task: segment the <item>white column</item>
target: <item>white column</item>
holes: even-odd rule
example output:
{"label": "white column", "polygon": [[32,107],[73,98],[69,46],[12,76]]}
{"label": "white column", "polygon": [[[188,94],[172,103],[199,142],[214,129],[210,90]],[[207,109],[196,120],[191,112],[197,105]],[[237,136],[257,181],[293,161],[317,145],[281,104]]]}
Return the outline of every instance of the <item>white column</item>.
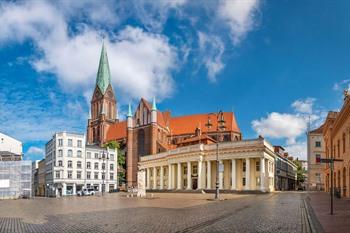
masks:
{"label": "white column", "polygon": [[[221,172],[219,169],[219,189],[223,189],[223,177],[224,171]],[[223,166],[223,162],[221,159],[219,162],[219,167],[217,167],[218,170],[220,166]]]}
{"label": "white column", "polygon": [[191,162],[189,162],[191,161],[187,162],[187,190],[191,190],[192,189],[191,174]]}
{"label": "white column", "polygon": [[169,190],[172,189],[172,185],[171,182],[172,178],[171,173],[172,175],[171,171],[171,167],[172,167],[170,163],[168,166],[168,188]]}
{"label": "white column", "polygon": [[146,172],[147,178],[147,182],[146,180],[147,184],[146,189],[150,189],[151,185],[150,184],[150,174],[151,176],[150,171],[151,173],[150,168],[147,168],[147,174]]}
{"label": "white column", "polygon": [[265,160],[263,156],[261,159],[260,157],[260,190],[263,192],[265,192]]}
{"label": "white column", "polygon": [[67,188],[66,183],[63,183],[62,187],[63,185],[62,190],[62,196],[65,196],[66,194],[66,186]]}
{"label": "white column", "polygon": [[207,180],[206,173],[207,173],[206,170],[206,162],[204,161],[202,161],[202,180],[201,178],[202,185],[202,189],[206,189],[207,185],[206,187],[206,178]]}
{"label": "white column", "polygon": [[197,188],[198,190],[202,189],[202,158],[201,156],[198,162],[197,173],[198,171],[197,184]]}
{"label": "white column", "polygon": [[162,165],[160,168],[160,189],[163,190],[164,188],[164,168]]}
{"label": "white column", "polygon": [[73,195],[76,195],[76,184],[74,182],[73,187]]}
{"label": "white column", "polygon": [[245,159],[246,163],[246,171],[245,175],[246,183],[245,190],[250,190],[250,159],[248,158]]}
{"label": "white column", "polygon": [[232,166],[231,175],[232,184],[231,188],[232,190],[236,190],[236,161],[237,160],[233,159],[231,161]]}
{"label": "white column", "polygon": [[182,187],[181,188],[182,174],[181,163],[179,163],[181,162],[177,163],[177,189],[181,189]]}
{"label": "white column", "polygon": [[156,189],[157,187],[157,185],[156,180],[157,182],[156,175],[156,167],[153,167],[153,189]]}
{"label": "white column", "polygon": [[211,161],[207,161],[207,189],[211,189]]}

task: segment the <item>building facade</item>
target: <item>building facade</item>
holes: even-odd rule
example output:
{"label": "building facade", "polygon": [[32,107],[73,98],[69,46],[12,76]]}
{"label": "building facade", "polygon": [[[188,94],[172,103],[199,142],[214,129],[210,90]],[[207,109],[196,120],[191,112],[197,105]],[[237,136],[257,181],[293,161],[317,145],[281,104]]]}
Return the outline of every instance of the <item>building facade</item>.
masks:
{"label": "building facade", "polygon": [[[339,112],[329,112],[325,121],[324,126],[323,132],[325,144],[326,158],[331,158],[340,159],[344,161],[334,163],[333,183],[335,188],[340,191],[342,197],[350,197],[349,187],[350,187],[350,120],[350,95],[347,89],[344,93],[344,102],[342,107]],[[329,164],[326,164],[325,174],[326,178],[326,191],[330,191],[331,180],[331,170]]]}
{"label": "building facade", "polygon": [[325,158],[325,145],[323,137],[323,125],[316,129],[309,132],[308,135],[308,155],[307,159],[308,163],[308,176],[307,189],[310,191],[321,191],[325,190],[325,173],[324,175],[325,164],[321,162],[321,158]]}
{"label": "building facade", "polygon": [[0,133],[0,161],[18,161],[22,160],[23,156],[22,147],[22,142],[9,136],[2,133]]}
{"label": "building facade", "polygon": [[46,174],[45,178],[47,196],[57,196],[74,195],[84,187],[93,187],[97,191],[103,191],[107,192],[111,189],[117,188],[117,151],[115,150],[102,148],[98,146],[86,145],[85,135],[73,133],[62,132],[60,133],[56,133],[50,141],[46,144],[45,151],[46,155],[45,156]]}
{"label": "building facade", "polygon": [[31,161],[0,161],[0,199],[9,199],[26,198],[30,198],[32,195],[32,172]]}
{"label": "building facade", "polygon": [[286,153],[284,148],[280,146],[274,146],[274,149],[276,154],[275,167],[276,165],[275,182],[275,189],[280,191],[295,190],[296,190],[297,176],[297,167],[293,162],[293,157],[289,156],[288,153]]}
{"label": "building facade", "polygon": [[262,138],[254,140],[246,140],[226,142],[219,143],[218,156],[220,169],[216,164],[217,144],[198,144],[186,146],[153,155],[142,156],[139,163],[139,169],[146,171],[146,187],[150,190],[208,190],[215,189],[217,169],[219,169],[219,189],[223,190],[244,191],[254,191],[269,192],[274,191],[274,165],[275,155],[272,146]]}
{"label": "building facade", "polygon": [[38,162],[38,182],[37,189],[34,191],[36,196],[45,196],[47,195],[46,190],[46,166],[45,159],[43,159]]}

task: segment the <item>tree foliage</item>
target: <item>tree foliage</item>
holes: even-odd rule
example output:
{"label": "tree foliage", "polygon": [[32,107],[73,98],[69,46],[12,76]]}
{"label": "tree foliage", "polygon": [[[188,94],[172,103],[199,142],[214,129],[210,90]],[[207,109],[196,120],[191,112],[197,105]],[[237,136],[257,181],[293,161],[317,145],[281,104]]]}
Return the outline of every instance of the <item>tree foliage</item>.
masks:
{"label": "tree foliage", "polygon": [[118,149],[117,150],[118,157],[117,155],[119,171],[118,172],[118,180],[121,181],[125,181],[126,173],[125,175],[126,168],[126,164],[125,151],[123,150],[121,150],[120,145],[117,141],[111,141],[103,145],[104,148],[114,149]]}

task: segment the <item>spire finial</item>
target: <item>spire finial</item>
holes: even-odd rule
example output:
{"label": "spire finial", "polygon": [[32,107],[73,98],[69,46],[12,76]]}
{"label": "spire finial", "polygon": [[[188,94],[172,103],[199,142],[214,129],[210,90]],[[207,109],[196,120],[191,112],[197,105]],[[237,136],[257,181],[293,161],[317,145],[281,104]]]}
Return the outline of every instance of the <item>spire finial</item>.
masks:
{"label": "spire finial", "polygon": [[155,111],[157,110],[155,97],[153,97],[152,108],[152,109],[150,110]]}
{"label": "spire finial", "polygon": [[128,109],[128,113],[127,117],[132,117],[131,105],[129,102]]}

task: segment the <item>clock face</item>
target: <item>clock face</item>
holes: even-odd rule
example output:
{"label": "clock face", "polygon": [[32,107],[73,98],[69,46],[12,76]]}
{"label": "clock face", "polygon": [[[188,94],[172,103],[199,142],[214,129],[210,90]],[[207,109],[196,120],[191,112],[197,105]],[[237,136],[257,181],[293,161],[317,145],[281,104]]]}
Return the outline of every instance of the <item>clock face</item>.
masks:
{"label": "clock face", "polygon": [[113,94],[112,91],[108,91],[107,95],[108,93],[108,97],[113,98]]}

